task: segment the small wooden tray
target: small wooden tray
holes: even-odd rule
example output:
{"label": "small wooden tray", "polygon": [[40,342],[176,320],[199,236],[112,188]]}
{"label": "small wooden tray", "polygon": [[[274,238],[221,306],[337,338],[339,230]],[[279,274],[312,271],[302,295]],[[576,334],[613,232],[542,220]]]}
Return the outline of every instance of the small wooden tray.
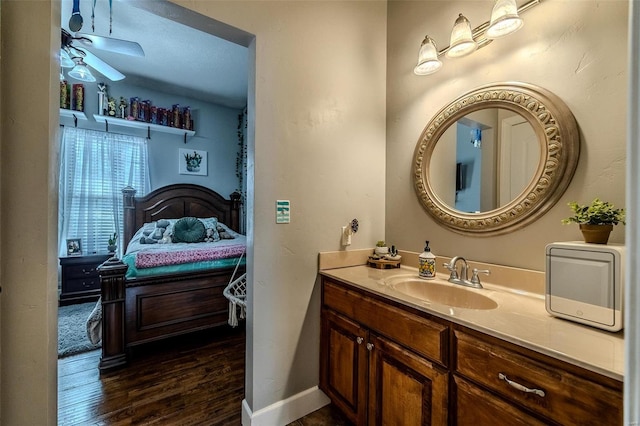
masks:
{"label": "small wooden tray", "polygon": [[401,261],[400,259],[396,260],[378,259],[369,258],[368,261],[368,265],[375,268],[380,269],[384,269],[399,268],[400,266]]}

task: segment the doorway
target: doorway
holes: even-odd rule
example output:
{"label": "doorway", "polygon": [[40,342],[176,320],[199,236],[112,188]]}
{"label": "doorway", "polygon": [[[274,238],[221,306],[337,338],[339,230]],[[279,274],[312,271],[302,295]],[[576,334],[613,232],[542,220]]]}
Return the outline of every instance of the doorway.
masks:
{"label": "doorway", "polygon": [[[187,26],[194,30],[206,32],[210,37],[219,38],[229,41],[242,46],[246,49],[253,40],[253,36],[240,30],[237,30],[214,20],[194,13],[180,7],[167,2],[145,2],[145,4],[133,4],[131,7],[147,13],[152,13],[158,17],[172,22],[177,25]],[[244,180],[245,184],[243,189],[241,185],[239,185],[244,197],[244,211],[248,211],[246,202],[253,199],[253,183],[250,176]],[[253,117],[253,112],[251,108],[254,103],[248,98],[254,94],[248,91],[246,103],[247,107],[245,116]],[[62,11],[62,20],[68,19],[70,10],[65,7],[63,0]],[[251,134],[246,134],[246,141],[253,141],[255,137]],[[140,77],[135,75],[131,75],[132,80],[140,83]],[[252,233],[252,229],[244,227],[244,234]],[[245,147],[251,149],[252,143],[245,143]],[[252,152],[247,152],[248,156],[252,158]],[[248,80],[255,77],[252,75],[248,75]],[[248,262],[247,269],[252,268]],[[253,128],[250,125],[246,132]],[[252,53],[249,49],[247,54],[251,55]],[[129,13],[127,17],[132,19]],[[190,41],[184,41],[186,45]],[[245,222],[251,224],[251,220]],[[89,23],[85,21],[85,26]],[[115,33],[112,37],[116,37]]]}

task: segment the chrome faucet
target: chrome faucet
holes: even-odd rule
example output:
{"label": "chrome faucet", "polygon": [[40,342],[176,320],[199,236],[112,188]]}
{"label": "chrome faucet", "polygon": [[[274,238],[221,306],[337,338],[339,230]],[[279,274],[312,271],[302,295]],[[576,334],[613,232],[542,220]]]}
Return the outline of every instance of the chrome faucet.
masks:
{"label": "chrome faucet", "polygon": [[[468,263],[462,256],[456,256],[448,263],[444,263],[444,267],[450,271],[451,271],[448,281],[452,283],[475,288],[483,288],[478,275],[479,273],[490,274],[490,270],[481,270],[474,268],[472,270],[472,276],[470,281],[468,277]],[[459,275],[458,273],[457,268],[457,263],[461,261],[462,263]]]}

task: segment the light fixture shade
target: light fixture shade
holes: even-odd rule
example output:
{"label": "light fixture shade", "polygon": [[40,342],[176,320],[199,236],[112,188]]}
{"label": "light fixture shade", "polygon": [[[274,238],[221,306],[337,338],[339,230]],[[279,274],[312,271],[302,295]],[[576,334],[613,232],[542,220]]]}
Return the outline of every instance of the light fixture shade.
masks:
{"label": "light fixture shade", "polygon": [[450,58],[461,57],[468,55],[477,49],[477,44],[473,39],[469,20],[460,13],[458,18],[456,20],[451,35],[450,46],[445,55]]}
{"label": "light fixture shade", "polygon": [[69,77],[85,82],[95,82],[96,80],[84,62],[81,58],[73,58],[76,63],[75,67],[68,73]]}
{"label": "light fixture shade", "polygon": [[420,48],[418,62],[414,70],[415,75],[428,75],[436,72],[442,67],[442,63],[438,58],[438,52],[434,41],[427,35],[423,41]]}
{"label": "light fixture shade", "polygon": [[523,26],[523,20],[519,17],[517,7],[515,0],[497,0],[492,10],[490,24],[486,32],[486,37],[489,39],[494,39],[502,37],[515,32]]}
{"label": "light fixture shade", "polygon": [[60,63],[61,67],[66,68],[71,68],[75,66],[75,64],[67,52],[63,49],[61,49],[60,52]]}

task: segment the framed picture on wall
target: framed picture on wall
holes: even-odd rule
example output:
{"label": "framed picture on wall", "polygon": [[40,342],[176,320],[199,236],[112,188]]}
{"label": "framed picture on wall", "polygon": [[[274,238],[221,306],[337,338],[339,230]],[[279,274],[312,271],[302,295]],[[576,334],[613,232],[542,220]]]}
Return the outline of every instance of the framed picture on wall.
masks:
{"label": "framed picture on wall", "polygon": [[74,238],[72,239],[67,239],[66,242],[67,252],[67,256],[78,256],[82,255],[81,239],[79,238]]}
{"label": "framed picture on wall", "polygon": [[198,175],[207,176],[207,152],[199,150],[179,149],[179,173],[189,175]]}

